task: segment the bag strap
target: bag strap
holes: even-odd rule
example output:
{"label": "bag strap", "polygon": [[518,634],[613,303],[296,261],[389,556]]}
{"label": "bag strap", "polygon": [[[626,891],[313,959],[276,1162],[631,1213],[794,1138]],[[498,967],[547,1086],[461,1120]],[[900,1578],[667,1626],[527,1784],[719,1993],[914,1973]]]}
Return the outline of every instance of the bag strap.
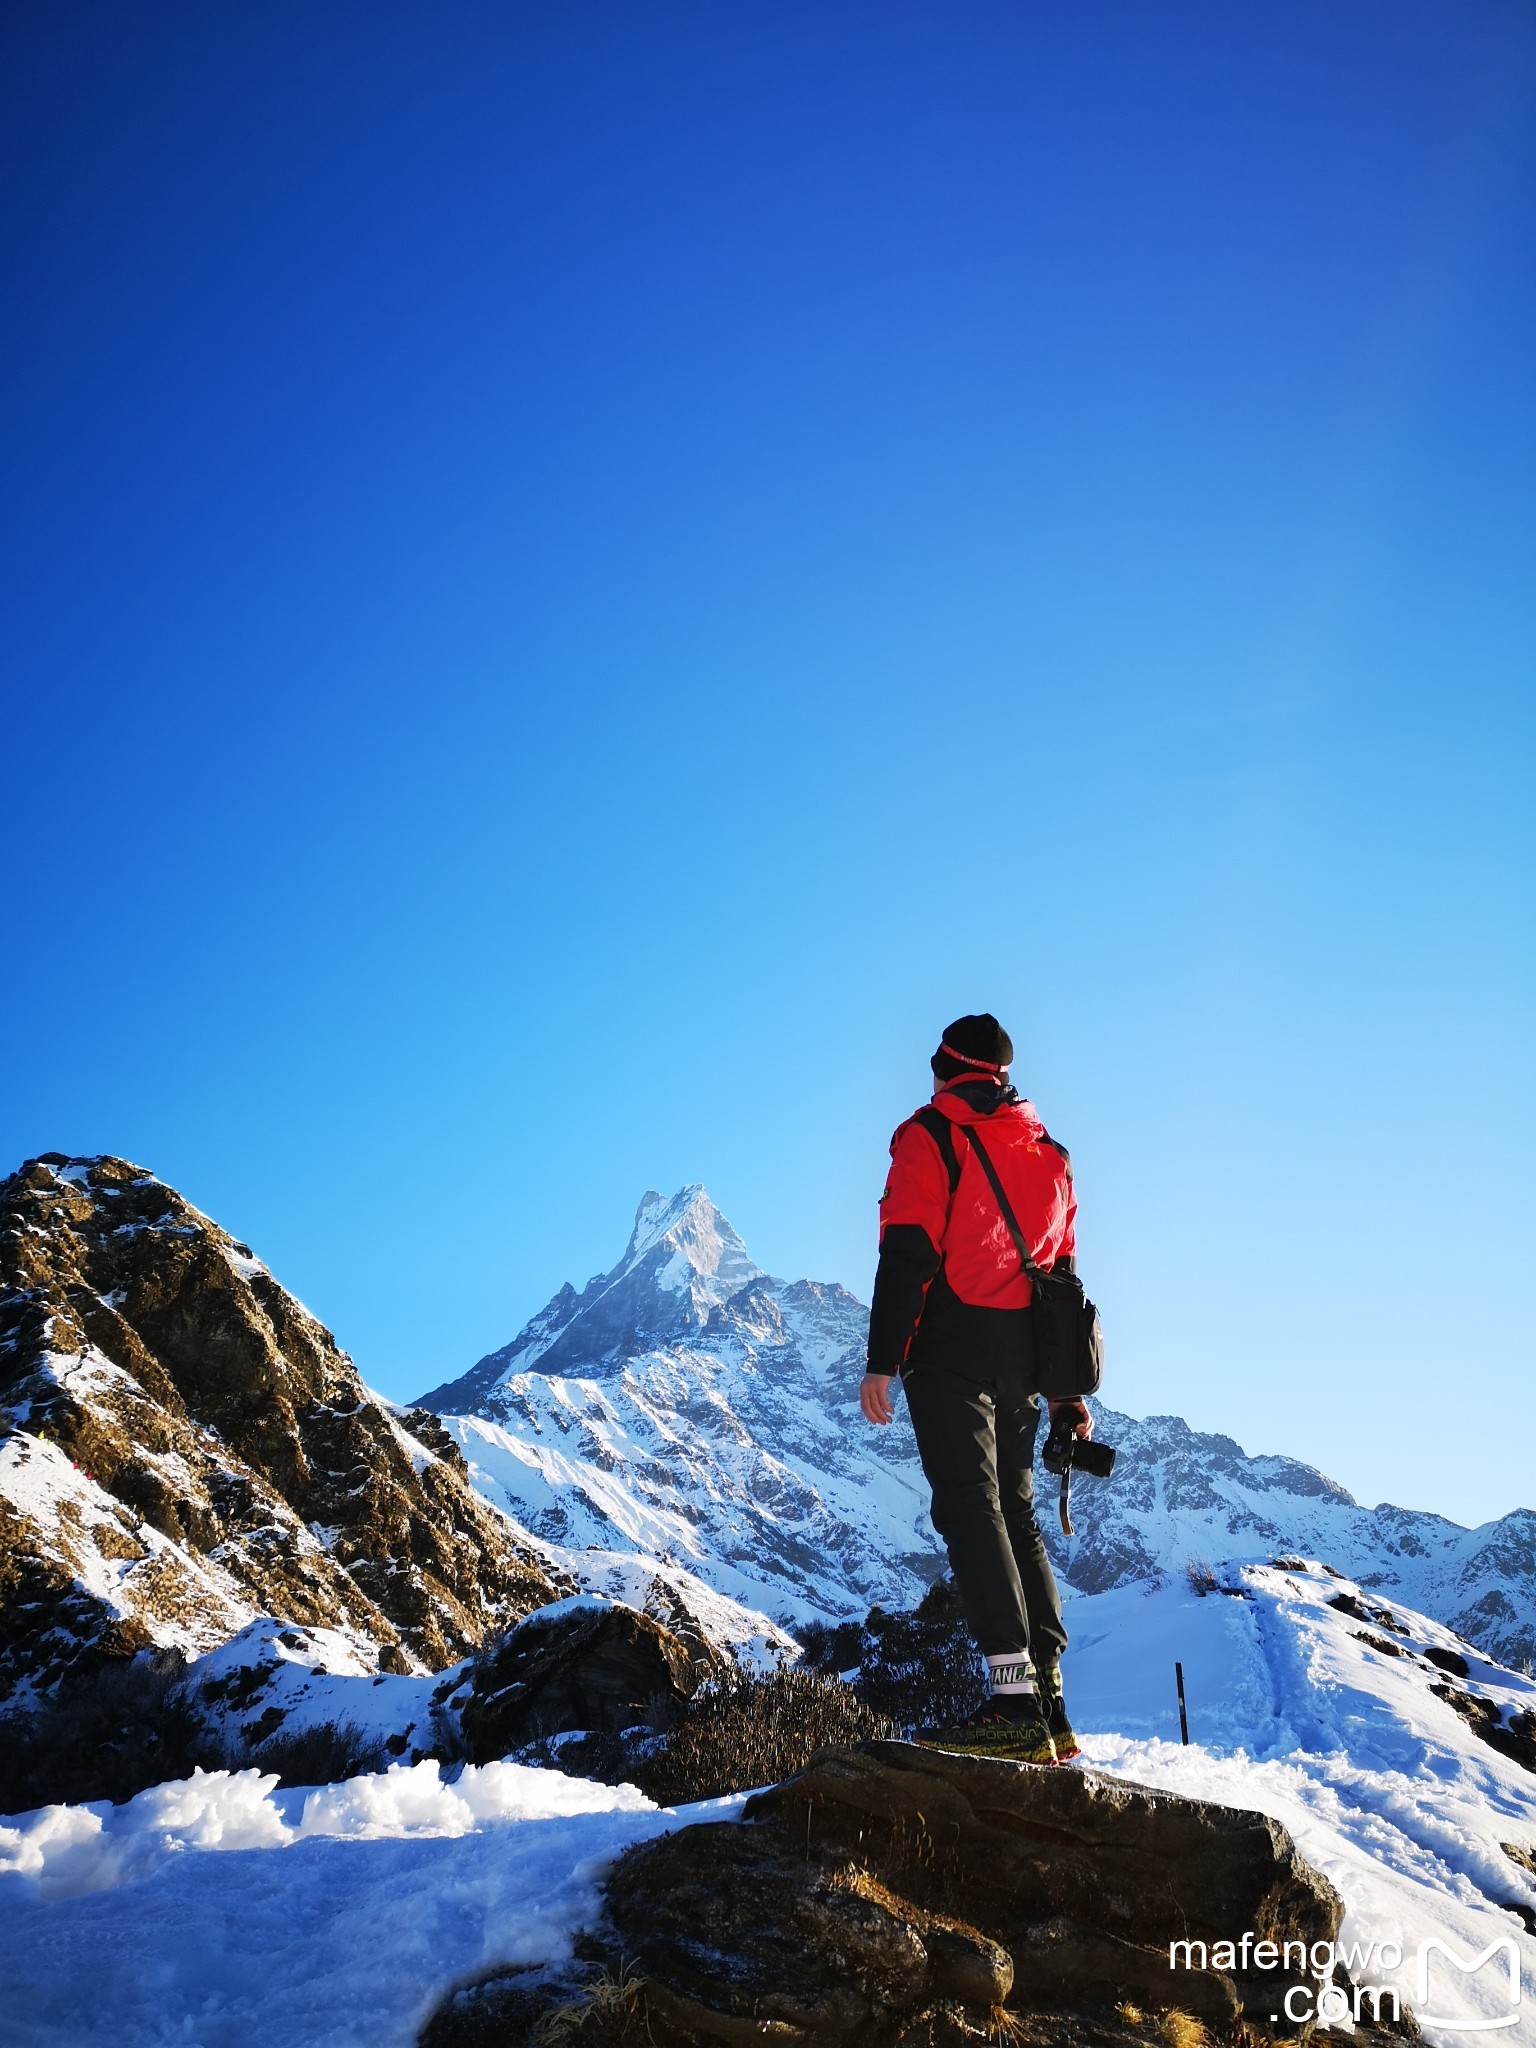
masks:
{"label": "bag strap", "polygon": [[912,1121],[920,1125],[934,1141],[946,1169],[951,1200],[957,1189],[961,1172],[961,1164],[954,1141],[954,1126],[949,1119],[929,1104],[915,1112]]}
{"label": "bag strap", "polygon": [[[966,1126],[966,1136],[987,1176],[1025,1271],[1033,1283],[1047,1277],[1031,1255],[1011,1205],[994,1166],[974,1127]],[[1064,1535],[1071,1537],[1076,1533],[1070,1512],[1070,1495],[1072,1462],[1070,1456],[1060,1472],[1059,1519]]]}
{"label": "bag strap", "polygon": [[[1032,1281],[1044,1277],[1044,1271],[1033,1258],[1014,1211],[995,1168],[974,1126],[961,1126],[987,1177],[1024,1269]],[[912,1121],[921,1125],[934,1141],[946,1170],[951,1200],[957,1190],[962,1168],[955,1140],[957,1125],[930,1104],[914,1113]],[[1071,1174],[1070,1160],[1065,1149],[1047,1135],[1045,1140],[1062,1156],[1069,1179]]]}
{"label": "bag strap", "polygon": [[965,1126],[966,1136],[990,1183],[1004,1221],[1011,1235],[1025,1272],[1033,1282],[1046,1277],[1044,1271],[1033,1258],[1014,1211],[996,1170],[974,1126]]}

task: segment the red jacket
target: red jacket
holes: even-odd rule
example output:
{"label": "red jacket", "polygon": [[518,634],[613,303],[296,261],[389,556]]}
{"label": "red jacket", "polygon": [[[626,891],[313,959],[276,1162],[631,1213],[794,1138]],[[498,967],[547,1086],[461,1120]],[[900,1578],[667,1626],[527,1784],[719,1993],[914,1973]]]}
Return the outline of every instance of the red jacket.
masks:
{"label": "red jacket", "polygon": [[881,1201],[880,1259],[871,1314],[869,1370],[888,1373],[927,1361],[980,1367],[1017,1355],[1028,1337],[1026,1316],[1033,1292],[992,1187],[964,1133],[976,1126],[1037,1264],[1046,1267],[1075,1255],[1075,1200],[1069,1156],[1050,1139],[1032,1105],[988,1082],[960,1081],[937,1090],[931,1106],[947,1124],[937,1139],[917,1116],[900,1125],[891,1142],[891,1169]]}

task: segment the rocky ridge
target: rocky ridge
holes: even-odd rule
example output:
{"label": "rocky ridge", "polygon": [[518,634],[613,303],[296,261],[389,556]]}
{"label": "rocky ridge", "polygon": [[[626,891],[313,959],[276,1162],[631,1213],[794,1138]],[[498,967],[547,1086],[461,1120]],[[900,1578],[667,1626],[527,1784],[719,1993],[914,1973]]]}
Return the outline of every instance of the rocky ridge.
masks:
{"label": "rocky ridge", "polygon": [[15,1704],[54,1688],[66,1674],[155,1645],[197,1656],[268,1616],[332,1639],[364,1668],[400,1673],[433,1671],[463,1656],[502,1626],[569,1590],[532,1545],[468,1483],[458,1448],[430,1413],[403,1414],[370,1393],[336,1341],[249,1251],[157,1178],[124,1160],[45,1154],[0,1184],[0,1698]]}
{"label": "rocky ridge", "polygon": [[599,1590],[628,1595],[591,1568],[590,1552],[638,1555],[648,1570],[680,1565],[726,1596],[785,1624],[865,1609],[874,1601],[909,1605],[942,1565],[908,1431],[867,1432],[850,1401],[866,1337],[867,1309],[839,1285],[775,1279],[754,1266],[737,1234],[699,1186],[689,1186],[668,1201],[647,1193],[619,1264],[579,1290],[566,1285],[515,1340],[418,1402],[438,1412],[463,1450],[476,1484]]}

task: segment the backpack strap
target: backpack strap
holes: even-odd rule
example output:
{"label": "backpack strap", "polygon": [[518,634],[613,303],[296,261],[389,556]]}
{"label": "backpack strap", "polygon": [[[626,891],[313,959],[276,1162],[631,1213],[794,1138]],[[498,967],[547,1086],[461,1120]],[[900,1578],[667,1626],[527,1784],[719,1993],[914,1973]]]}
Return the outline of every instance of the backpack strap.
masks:
{"label": "backpack strap", "polygon": [[961,1172],[961,1164],[954,1140],[954,1124],[930,1104],[915,1112],[911,1121],[920,1125],[934,1141],[946,1169],[951,1200],[957,1188]]}
{"label": "backpack strap", "polygon": [[1036,1263],[999,1176],[974,1126],[966,1126],[966,1137],[989,1181],[1004,1221],[1011,1235],[1025,1273],[1034,1281],[1045,1277],[1043,1269]]}

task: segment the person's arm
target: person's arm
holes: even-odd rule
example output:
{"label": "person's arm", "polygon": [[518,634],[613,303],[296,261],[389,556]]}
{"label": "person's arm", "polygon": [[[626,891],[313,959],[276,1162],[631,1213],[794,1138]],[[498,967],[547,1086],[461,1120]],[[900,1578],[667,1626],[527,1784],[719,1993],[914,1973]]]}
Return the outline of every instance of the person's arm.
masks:
{"label": "person's arm", "polygon": [[921,1224],[888,1224],[882,1231],[869,1326],[868,1369],[888,1375],[898,1371],[919,1321],[928,1288],[939,1269],[940,1253]]}
{"label": "person's arm", "polygon": [[881,1202],[880,1250],[872,1302],[866,1375],[860,1392],[861,1408],[869,1421],[880,1423],[891,1421],[890,1384],[903,1362],[921,1314],[928,1287],[939,1269],[949,1198],[948,1174],[933,1138],[918,1124],[908,1124],[899,1132],[893,1146],[891,1170]]}
{"label": "person's arm", "polygon": [[[1069,1154],[1062,1150],[1062,1157],[1065,1176],[1066,1207],[1065,1222],[1060,1243],[1051,1270],[1075,1273],[1075,1228],[1077,1201]],[[1084,1401],[1077,1399],[1068,1401],[1048,1400],[1051,1424],[1055,1425],[1064,1412],[1070,1412],[1074,1435],[1085,1439],[1092,1436],[1094,1425],[1093,1418]]]}

